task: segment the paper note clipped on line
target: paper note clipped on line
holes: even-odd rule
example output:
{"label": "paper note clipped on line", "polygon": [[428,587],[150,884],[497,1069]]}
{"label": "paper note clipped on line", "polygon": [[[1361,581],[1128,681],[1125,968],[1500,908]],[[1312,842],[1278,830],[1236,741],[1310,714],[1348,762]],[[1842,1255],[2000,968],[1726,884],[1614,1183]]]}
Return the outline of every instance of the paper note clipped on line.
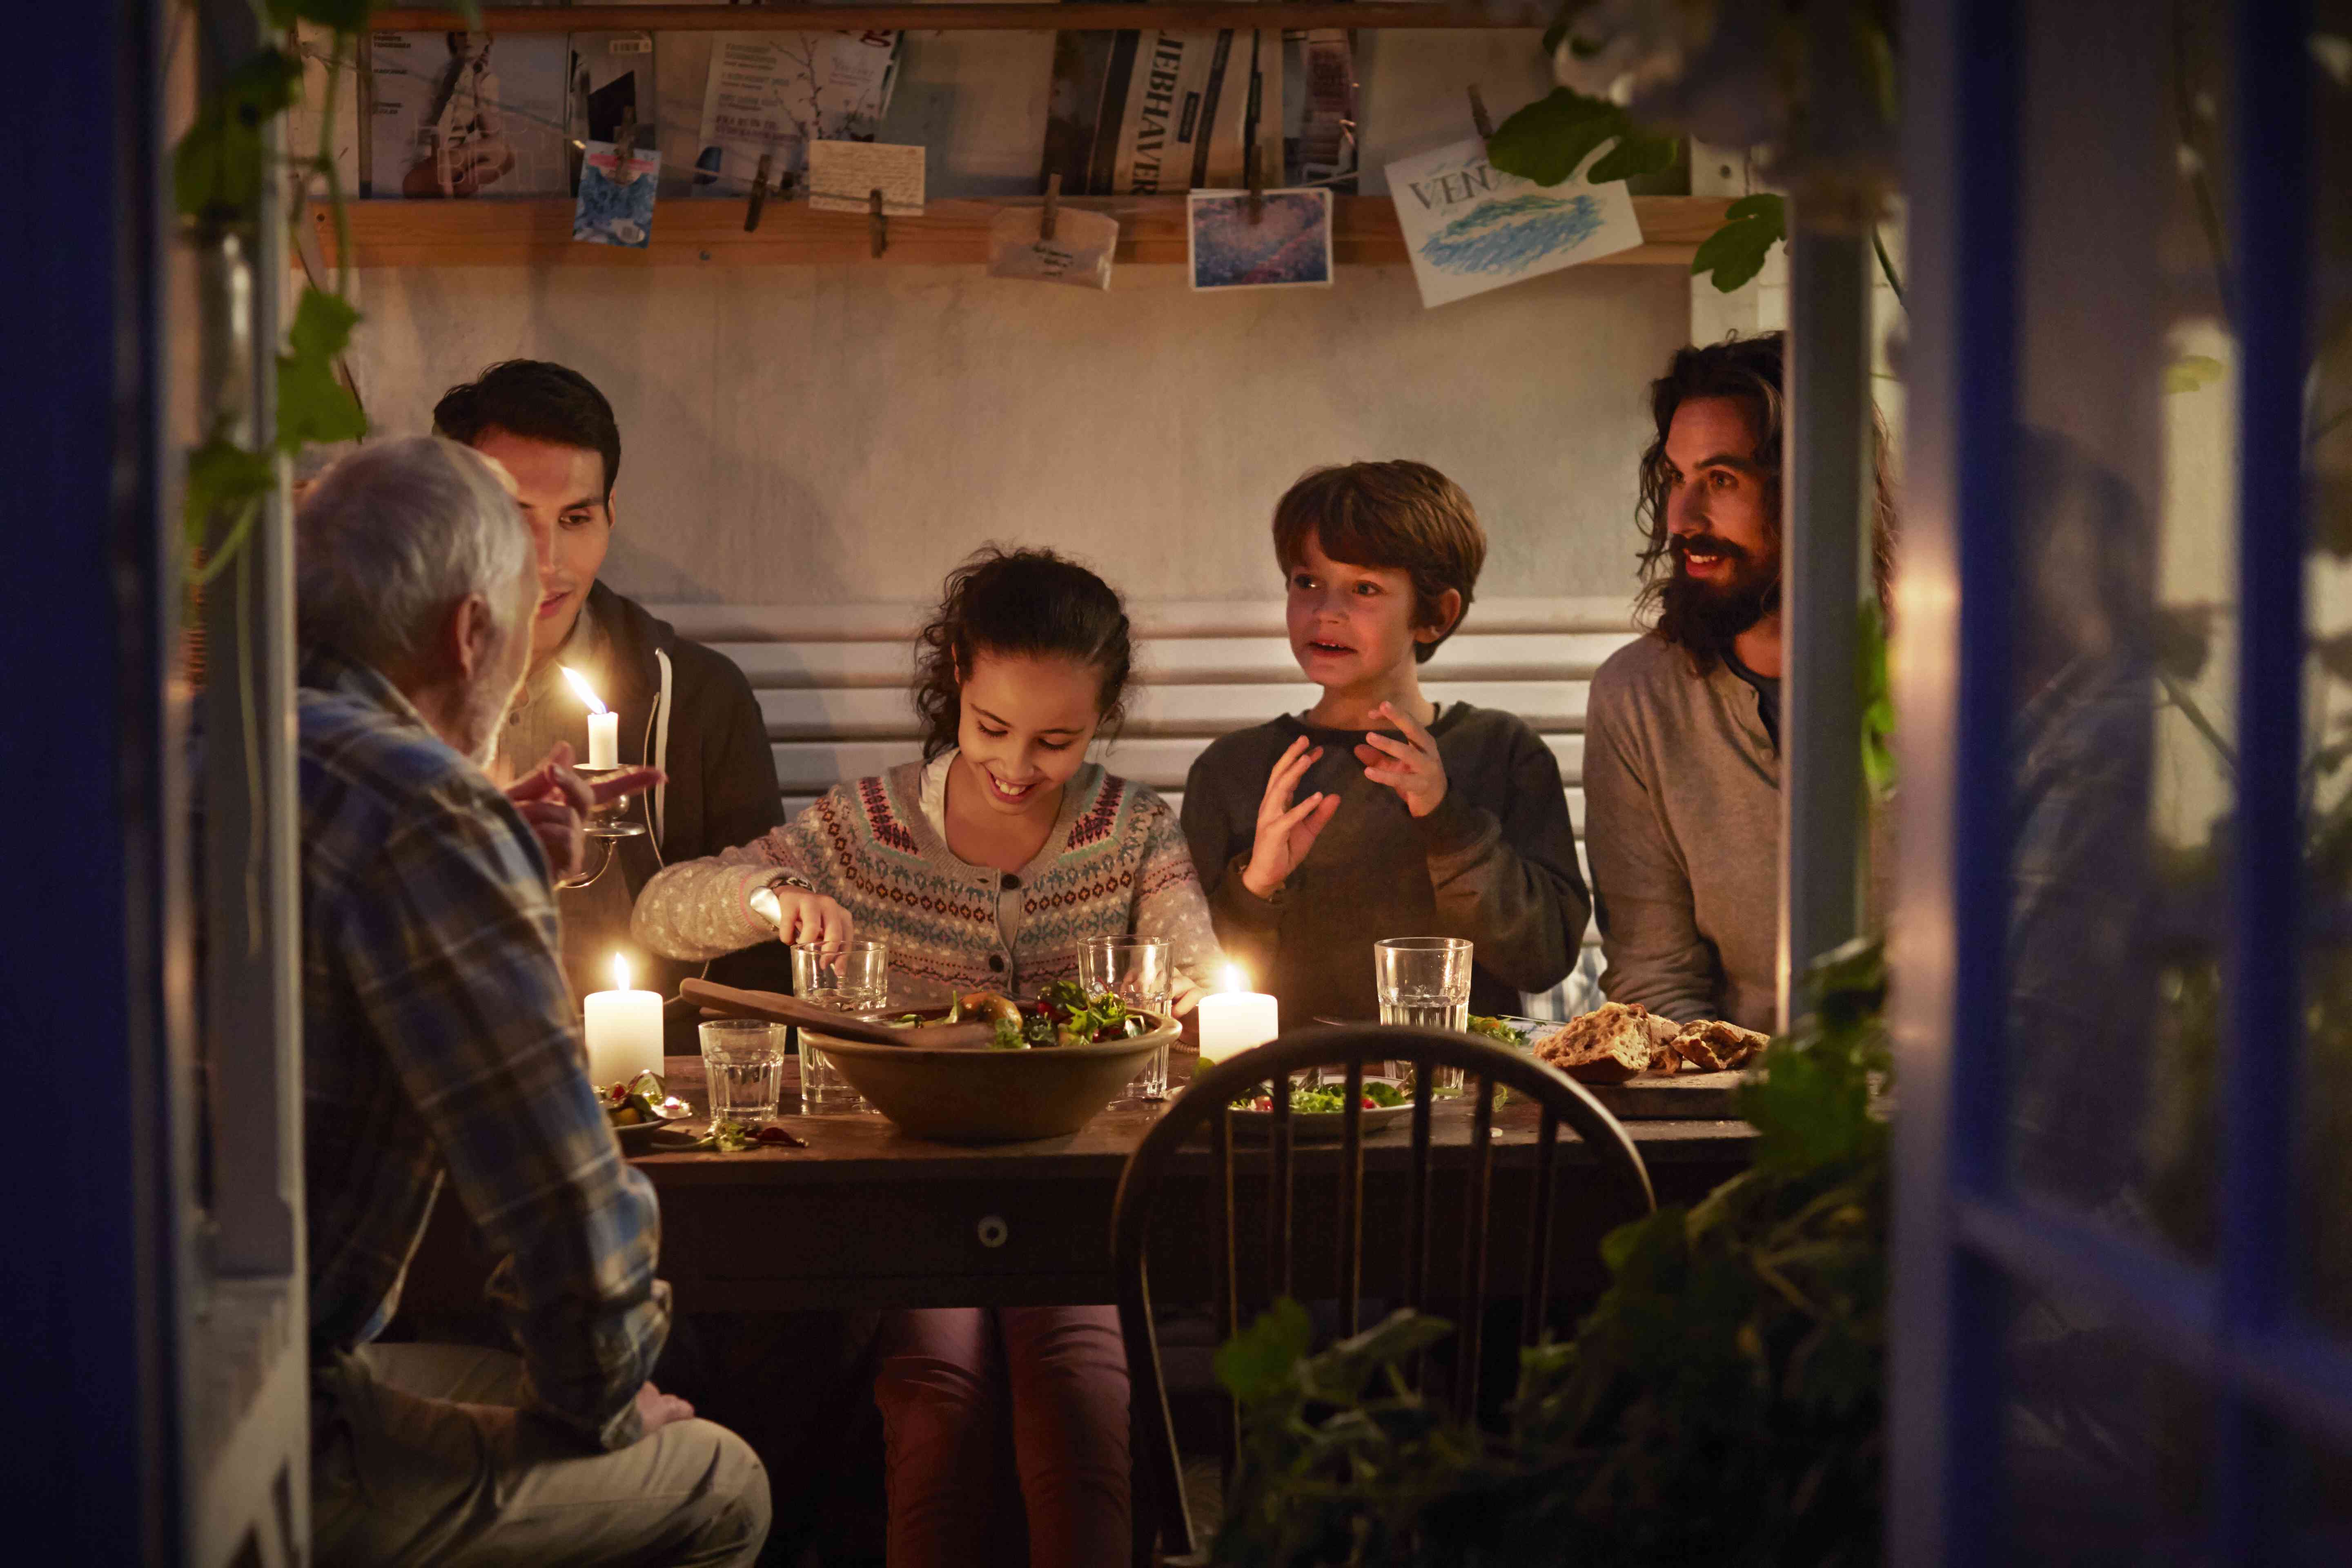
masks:
{"label": "paper note clipped on line", "polygon": [[808,178],[811,208],[821,211],[869,212],[871,191],[881,191],[886,216],[921,216],[925,199],[925,148],[918,145],[839,141],[820,141],[808,143]]}
{"label": "paper note clipped on line", "polygon": [[1453,302],[1638,246],[1643,242],[1638,219],[1623,182],[1591,184],[1581,168],[1567,181],[1549,188],[1493,168],[1482,141],[1469,139],[1386,164],[1387,182],[1425,308]]}
{"label": "paper note clipped on line", "polygon": [[1058,211],[1054,239],[1041,237],[1043,209],[1017,207],[1002,210],[991,220],[988,275],[1019,280],[1059,283],[1101,290],[1108,289],[1119,226],[1117,221],[1103,214],[1065,207]]}

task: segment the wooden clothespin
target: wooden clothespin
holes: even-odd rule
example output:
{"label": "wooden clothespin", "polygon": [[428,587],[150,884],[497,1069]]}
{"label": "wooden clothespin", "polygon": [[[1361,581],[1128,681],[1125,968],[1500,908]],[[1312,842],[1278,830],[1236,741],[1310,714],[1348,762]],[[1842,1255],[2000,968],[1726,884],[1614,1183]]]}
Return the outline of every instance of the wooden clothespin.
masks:
{"label": "wooden clothespin", "polygon": [[869,191],[869,209],[872,258],[878,258],[884,255],[887,245],[887,220],[884,208],[883,192],[877,187]]}
{"label": "wooden clothespin", "polygon": [[1477,86],[1475,82],[1466,88],[1474,126],[1481,142],[1491,141],[1496,132],[1496,128]]}
{"label": "wooden clothespin", "polygon": [[1040,224],[1040,240],[1050,241],[1055,238],[1057,226],[1058,206],[1063,180],[1062,174],[1055,173],[1049,176]]}
{"label": "wooden clothespin", "polygon": [[635,148],[639,133],[639,127],[633,109],[625,111],[614,139],[615,166],[614,170],[616,180],[625,180]]}
{"label": "wooden clothespin", "polygon": [[755,232],[759,226],[768,191],[769,179],[773,159],[772,153],[762,153],[760,158],[743,226],[745,232]]}

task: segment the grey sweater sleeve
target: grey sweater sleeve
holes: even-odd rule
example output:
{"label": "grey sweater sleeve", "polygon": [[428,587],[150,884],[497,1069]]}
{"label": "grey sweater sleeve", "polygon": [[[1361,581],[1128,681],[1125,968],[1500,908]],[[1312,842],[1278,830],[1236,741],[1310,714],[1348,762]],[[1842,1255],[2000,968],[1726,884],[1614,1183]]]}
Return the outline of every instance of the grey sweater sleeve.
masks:
{"label": "grey sweater sleeve", "polygon": [[1429,875],[1443,928],[1470,937],[1480,966],[1522,993],[1542,993],[1556,984],[1572,969],[1590,910],[1589,897],[1577,864],[1573,830],[1556,760],[1538,734],[1520,724],[1513,736],[1503,777],[1453,780],[1440,807],[1415,822],[1428,857]]}
{"label": "grey sweater sleeve", "polygon": [[1623,689],[1601,679],[1593,684],[1588,714],[1583,776],[1588,808],[1587,844],[1606,966],[1601,978],[1602,993],[1613,1002],[1640,1005],[1679,1024],[1719,1016],[1720,965],[1714,949],[1696,927],[1688,873],[1668,833],[1651,784],[1651,760],[1633,731]]}
{"label": "grey sweater sleeve", "polygon": [[1273,974],[1282,910],[1280,890],[1271,900],[1260,899],[1245,888],[1239,871],[1254,847],[1256,808],[1265,793],[1265,777],[1244,777],[1237,749],[1213,744],[1195,761],[1188,774],[1181,821],[1185,840],[1204,890],[1216,937],[1226,956],[1241,963],[1255,984],[1265,984]]}

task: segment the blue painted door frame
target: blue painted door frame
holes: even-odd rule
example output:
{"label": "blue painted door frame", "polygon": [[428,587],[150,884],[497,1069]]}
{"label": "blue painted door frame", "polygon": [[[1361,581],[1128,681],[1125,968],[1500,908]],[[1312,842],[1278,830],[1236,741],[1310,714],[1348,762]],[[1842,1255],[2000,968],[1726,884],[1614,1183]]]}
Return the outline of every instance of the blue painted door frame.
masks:
{"label": "blue painted door frame", "polygon": [[14,1133],[0,1142],[0,1189],[9,1193],[9,1245],[0,1247],[0,1336],[11,1349],[0,1460],[28,1541],[60,1540],[74,1562],[169,1563],[178,1552],[171,1331],[173,1228],[163,1089],[170,1073],[165,955],[175,939],[164,829],[178,789],[165,754],[164,604],[175,588],[159,502],[157,340],[161,6],[129,0],[46,6],[26,41],[38,58],[12,86],[16,121],[39,146],[12,165],[10,221],[0,233],[8,284],[0,326],[0,429],[7,433],[5,611],[0,614],[0,683],[8,713],[7,918],[0,922],[0,1036],[6,1039]]}
{"label": "blue painted door frame", "polygon": [[2026,512],[2020,495],[2021,237],[2021,64],[2048,13],[2024,0],[1917,0],[1905,7],[1906,188],[1911,200],[1910,422],[1898,654],[1904,761],[1903,879],[1895,947],[1900,1087],[1890,1545],[1906,1566],[2003,1562],[2004,1315],[2015,1300],[2059,1298],[2089,1304],[2200,1394],[2213,1427],[2205,1456],[2204,1562],[2283,1561],[2284,1455],[2303,1446],[2352,1453],[2352,1351],[2298,1315],[2294,1289],[2300,1222],[2296,1155],[2304,1029],[2297,960],[2305,931],[2302,801],[2306,522],[2303,426],[2315,185],[2307,6],[2245,0],[2236,5],[2232,255],[2238,346],[2237,785],[2219,1098],[2217,1246],[2208,1266],[2161,1254],[2017,1187],[2011,1179],[2011,1008],[2015,592]]}

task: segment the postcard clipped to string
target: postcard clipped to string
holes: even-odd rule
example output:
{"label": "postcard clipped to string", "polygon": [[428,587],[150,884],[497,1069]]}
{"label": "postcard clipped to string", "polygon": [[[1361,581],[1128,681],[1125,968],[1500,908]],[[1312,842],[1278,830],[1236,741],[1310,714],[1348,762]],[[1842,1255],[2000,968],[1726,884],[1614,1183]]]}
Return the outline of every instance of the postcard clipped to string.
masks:
{"label": "postcard clipped to string", "polygon": [[999,211],[990,223],[989,276],[1029,281],[1053,282],[1101,290],[1108,290],[1118,233],[1118,221],[1103,214],[1063,206],[1057,214],[1054,238],[1042,237],[1043,214],[1040,209],[1015,207]]}
{"label": "postcard clipped to string", "polygon": [[1492,167],[1482,141],[1473,138],[1385,165],[1388,183],[1425,309],[1445,304],[1641,245],[1641,227],[1623,182],[1591,184],[1581,170],[1559,185],[1546,187]]}
{"label": "postcard clipped to string", "polygon": [[642,248],[648,244],[658,181],[659,153],[647,149],[635,150],[624,164],[613,142],[593,141],[587,143],[576,206],[573,238],[578,241]]}
{"label": "postcard clipped to string", "polygon": [[1192,286],[1195,290],[1331,286],[1333,280],[1330,191],[1318,187],[1265,191],[1256,220],[1252,222],[1249,195],[1245,192],[1196,191],[1188,196],[1188,251]]}
{"label": "postcard clipped to string", "polygon": [[870,192],[882,192],[884,216],[918,217],[923,215],[925,199],[925,150],[924,146],[845,141],[813,141],[807,146],[809,200],[813,210],[865,213],[870,211]]}

